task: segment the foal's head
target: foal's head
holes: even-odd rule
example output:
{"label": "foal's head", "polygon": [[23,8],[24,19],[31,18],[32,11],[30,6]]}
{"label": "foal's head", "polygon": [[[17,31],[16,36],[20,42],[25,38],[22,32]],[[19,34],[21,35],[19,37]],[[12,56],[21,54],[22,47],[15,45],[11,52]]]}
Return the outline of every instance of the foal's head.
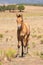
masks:
{"label": "foal's head", "polygon": [[17,25],[20,30],[21,27],[23,22],[23,18],[22,14],[18,13],[17,16]]}

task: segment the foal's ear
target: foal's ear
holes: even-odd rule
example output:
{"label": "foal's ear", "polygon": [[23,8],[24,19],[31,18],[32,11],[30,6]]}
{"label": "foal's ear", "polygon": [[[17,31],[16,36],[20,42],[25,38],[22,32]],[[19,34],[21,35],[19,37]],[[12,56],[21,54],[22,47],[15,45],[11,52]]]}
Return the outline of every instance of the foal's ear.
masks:
{"label": "foal's ear", "polygon": [[16,14],[17,19],[18,17],[22,17],[23,15],[21,13],[17,13],[19,14]]}

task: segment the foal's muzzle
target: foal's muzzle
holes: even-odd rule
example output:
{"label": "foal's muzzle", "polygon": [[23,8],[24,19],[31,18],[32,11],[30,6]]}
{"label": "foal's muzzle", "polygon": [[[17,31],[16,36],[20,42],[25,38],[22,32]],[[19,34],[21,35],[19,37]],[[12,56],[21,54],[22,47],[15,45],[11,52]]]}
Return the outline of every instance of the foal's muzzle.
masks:
{"label": "foal's muzzle", "polygon": [[17,26],[19,30],[21,28],[21,24],[19,24]]}

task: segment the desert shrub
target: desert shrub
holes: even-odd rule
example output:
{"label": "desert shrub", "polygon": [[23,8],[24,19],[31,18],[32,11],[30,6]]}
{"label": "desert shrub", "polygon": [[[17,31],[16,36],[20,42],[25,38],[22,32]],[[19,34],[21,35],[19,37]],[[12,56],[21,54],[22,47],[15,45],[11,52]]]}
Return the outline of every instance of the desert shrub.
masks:
{"label": "desert shrub", "polygon": [[6,6],[4,5],[2,6],[0,6],[0,11],[5,11],[6,10]]}
{"label": "desert shrub", "polygon": [[43,60],[43,52],[40,53],[40,58],[42,58]]}
{"label": "desert shrub", "polygon": [[8,42],[8,38],[6,38],[6,42]]}
{"label": "desert shrub", "polygon": [[4,4],[2,7],[2,11],[5,11],[6,10],[6,6]]}
{"label": "desert shrub", "polygon": [[24,5],[18,5],[18,9],[20,12],[25,9]]}
{"label": "desert shrub", "polygon": [[2,55],[2,50],[0,50],[0,55]]}
{"label": "desert shrub", "polygon": [[2,62],[0,62],[0,65],[2,65]]}
{"label": "desert shrub", "polygon": [[3,34],[0,34],[0,38],[3,38]]}
{"label": "desert shrub", "polygon": [[36,55],[39,56],[39,52],[37,51],[36,50]]}
{"label": "desert shrub", "polygon": [[38,39],[43,37],[41,36],[43,35],[38,35],[37,37]]}
{"label": "desert shrub", "polygon": [[28,4],[26,5],[35,6],[43,6],[43,4]]}
{"label": "desert shrub", "polygon": [[3,11],[3,7],[1,5],[0,7],[0,11]]}
{"label": "desert shrub", "polygon": [[33,54],[37,56],[39,56],[39,52],[38,51],[34,51]]}
{"label": "desert shrub", "polygon": [[28,50],[30,47],[30,45],[28,45]]}
{"label": "desert shrub", "polygon": [[43,44],[43,39],[41,39],[40,42],[40,44]]}
{"label": "desert shrub", "polygon": [[36,46],[35,42],[32,42],[33,48]]}
{"label": "desert shrub", "polygon": [[2,50],[0,50],[0,62],[2,60],[4,55]]}
{"label": "desert shrub", "polygon": [[13,57],[14,59],[14,57],[16,53],[16,51],[11,49],[10,48],[7,52],[6,50],[6,55],[8,60],[11,60]]}
{"label": "desert shrub", "polygon": [[37,35],[35,34],[30,35],[34,38],[35,37],[37,37]]}
{"label": "desert shrub", "polygon": [[8,5],[7,7],[6,5],[6,10],[12,11],[10,10],[16,10],[17,9],[16,5]]}
{"label": "desert shrub", "polygon": [[1,5],[0,7],[0,11],[2,11]]}
{"label": "desert shrub", "polygon": [[4,6],[0,6],[0,11],[4,11],[7,10],[11,11],[12,10],[16,10],[17,8],[17,6],[15,5],[6,5],[8,6],[2,5]]}

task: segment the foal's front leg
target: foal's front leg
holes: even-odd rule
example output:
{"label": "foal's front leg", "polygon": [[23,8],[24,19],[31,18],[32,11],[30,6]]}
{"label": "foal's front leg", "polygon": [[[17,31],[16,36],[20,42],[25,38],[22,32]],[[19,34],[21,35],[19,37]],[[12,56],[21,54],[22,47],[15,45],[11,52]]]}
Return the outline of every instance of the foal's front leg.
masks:
{"label": "foal's front leg", "polygon": [[21,56],[21,49],[22,51],[21,45],[21,41],[18,41],[18,52],[17,50],[18,54],[17,52],[18,56]]}
{"label": "foal's front leg", "polygon": [[20,44],[19,46],[20,41],[18,41],[17,49],[18,48],[17,54],[19,55]]}

